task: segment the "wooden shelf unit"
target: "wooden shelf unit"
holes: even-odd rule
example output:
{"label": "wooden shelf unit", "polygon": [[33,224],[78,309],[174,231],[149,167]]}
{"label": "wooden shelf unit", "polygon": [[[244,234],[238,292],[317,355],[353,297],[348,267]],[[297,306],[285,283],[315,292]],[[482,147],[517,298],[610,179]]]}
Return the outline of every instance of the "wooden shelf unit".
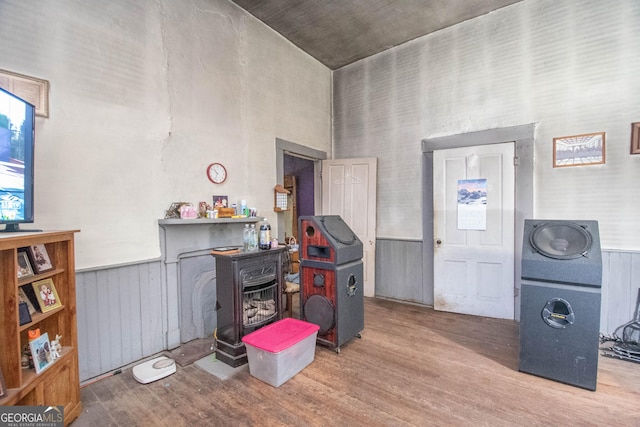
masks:
{"label": "wooden shelf unit", "polygon": [[[11,406],[15,405],[28,406],[64,406],[64,425],[70,424],[81,412],[77,335],[75,271],[74,231],[0,233],[0,308],[0,366],[5,382],[6,394],[0,398],[0,406]],[[18,301],[18,287],[51,277],[56,288],[62,306],[45,313],[35,313],[30,323],[21,326],[19,322]],[[41,333],[48,333],[50,340],[55,339],[56,334],[61,335],[64,346],[60,357],[40,374],[36,374],[34,369],[22,368],[21,363],[22,347],[28,343],[28,329],[40,328]],[[18,279],[17,274],[17,264],[18,248],[44,244],[55,269],[31,277]]]}

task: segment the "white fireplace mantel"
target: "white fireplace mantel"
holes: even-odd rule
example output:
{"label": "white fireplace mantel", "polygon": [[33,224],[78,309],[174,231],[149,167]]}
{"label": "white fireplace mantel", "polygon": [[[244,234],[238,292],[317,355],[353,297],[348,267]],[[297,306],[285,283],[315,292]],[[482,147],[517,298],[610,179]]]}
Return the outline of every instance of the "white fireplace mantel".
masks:
{"label": "white fireplace mantel", "polygon": [[160,229],[160,244],[162,265],[161,269],[163,328],[166,349],[173,349],[181,345],[180,323],[180,281],[179,262],[182,257],[208,253],[213,247],[224,246],[242,246],[242,232],[244,225],[259,222],[256,217],[250,218],[190,219],[163,219],[158,221]]}

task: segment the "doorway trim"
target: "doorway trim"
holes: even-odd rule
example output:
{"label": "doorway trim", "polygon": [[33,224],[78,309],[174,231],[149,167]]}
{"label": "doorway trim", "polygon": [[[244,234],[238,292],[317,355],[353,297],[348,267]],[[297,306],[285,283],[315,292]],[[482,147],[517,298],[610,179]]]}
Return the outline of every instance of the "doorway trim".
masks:
{"label": "doorway trim", "polygon": [[422,223],[423,233],[423,287],[424,291],[431,290],[431,304],[433,304],[434,277],[433,218],[433,151],[443,149],[477,146],[509,142],[515,142],[516,167],[515,172],[515,241],[514,292],[515,298],[514,305],[515,321],[520,319],[520,310],[521,262],[522,255],[523,231],[524,218],[533,218],[534,208],[534,192],[533,188],[534,178],[534,143],[535,123],[524,125],[492,129],[456,135],[434,138],[422,139],[423,165],[422,169],[423,207]]}
{"label": "doorway trim", "polygon": [[[321,192],[322,188],[321,182],[322,160],[327,160],[327,153],[322,151],[317,150],[276,137],[276,175],[277,183],[284,184],[284,158],[285,154],[307,158],[314,161],[314,198],[315,214],[319,215],[322,204]],[[284,242],[284,231],[285,227],[284,220],[284,215],[277,215],[277,221],[278,239]]]}

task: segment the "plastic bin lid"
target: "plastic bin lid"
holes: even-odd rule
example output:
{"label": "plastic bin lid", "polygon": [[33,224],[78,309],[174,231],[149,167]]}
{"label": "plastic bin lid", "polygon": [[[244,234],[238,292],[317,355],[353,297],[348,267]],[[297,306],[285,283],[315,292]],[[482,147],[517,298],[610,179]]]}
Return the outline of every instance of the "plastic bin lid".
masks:
{"label": "plastic bin lid", "polygon": [[243,337],[242,340],[245,344],[249,344],[260,349],[273,353],[277,353],[290,347],[319,330],[319,326],[315,324],[292,318],[286,318],[259,329]]}

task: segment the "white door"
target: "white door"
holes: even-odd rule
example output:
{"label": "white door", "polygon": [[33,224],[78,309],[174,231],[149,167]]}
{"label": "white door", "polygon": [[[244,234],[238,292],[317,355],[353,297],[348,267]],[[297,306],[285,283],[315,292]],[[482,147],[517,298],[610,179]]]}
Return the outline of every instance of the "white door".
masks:
{"label": "white door", "polygon": [[364,296],[370,297],[375,296],[375,265],[376,233],[376,196],[377,174],[377,158],[366,158],[362,159],[348,159],[328,160],[322,161],[322,215],[340,215],[363,243],[363,266]]}
{"label": "white door", "polygon": [[514,143],[503,143],[434,151],[433,172],[434,202],[434,308],[438,310],[499,318],[514,319],[515,218],[514,205],[515,180]]}

